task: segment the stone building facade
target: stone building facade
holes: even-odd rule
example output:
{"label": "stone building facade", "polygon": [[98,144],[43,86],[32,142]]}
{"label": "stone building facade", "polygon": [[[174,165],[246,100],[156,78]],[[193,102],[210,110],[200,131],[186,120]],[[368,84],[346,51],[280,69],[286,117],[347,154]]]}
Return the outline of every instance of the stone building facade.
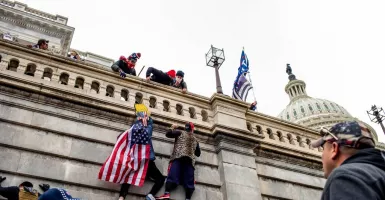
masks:
{"label": "stone building facade", "polygon": [[[0,32],[17,36],[17,40],[0,40],[0,176],[6,176],[7,180],[2,185],[16,185],[25,180],[33,182],[36,186],[41,183],[48,183],[53,187],[65,188],[74,196],[91,200],[110,200],[118,198],[119,185],[98,181],[97,175],[101,166],[112,150],[118,135],[129,127],[134,118],[134,101],[142,102],[150,108],[155,123],[153,141],[157,159],[156,164],[165,176],[174,140],[165,137],[165,132],[171,124],[183,125],[189,121],[194,123],[202,151],[201,157],[197,159],[196,170],[196,191],[193,196],[193,200],[258,200],[319,199],[325,182],[323,176],[321,160],[321,149],[311,149],[310,142],[320,136],[304,117],[304,122],[292,120],[295,115],[292,108],[300,109],[301,105],[294,102],[315,103],[319,102],[307,96],[304,82],[299,80],[290,81],[286,89],[292,101],[285,112],[278,118],[249,110],[247,104],[224,95],[214,94],[209,98],[190,93],[182,94],[179,90],[131,76],[123,79],[111,71],[109,67],[113,60],[87,52],[78,52],[84,60],[74,60],[66,56],[70,47],[74,28],[67,26],[67,18],[42,12],[17,2],[0,0]],[[43,37],[49,37],[51,46],[56,43],[58,51],[48,51],[26,48],[26,42],[34,42]],[[143,188],[131,187],[128,199],[144,199],[144,195],[150,190],[152,182],[146,182]],[[172,195],[173,199],[181,200],[184,196],[183,188],[179,187]],[[341,118],[352,119],[341,107],[335,115]],[[323,117],[334,117],[324,110],[319,111]],[[314,125],[315,113],[309,113],[310,121]],[[385,145],[379,143],[378,148],[385,149]],[[290,118],[285,120],[289,111]]]}
{"label": "stone building facade", "polygon": [[[178,90],[130,76],[123,79],[101,65],[75,61],[59,55],[53,55],[41,50],[30,49],[13,42],[1,40],[0,45],[1,62],[0,67],[0,161],[0,175],[9,177],[2,185],[16,185],[23,180],[29,180],[36,184],[44,182],[56,187],[66,188],[75,196],[94,200],[117,199],[119,185],[104,182],[97,179],[97,174],[101,166],[113,148],[117,135],[129,127],[134,117],[134,101],[140,101],[149,106],[155,122],[154,137],[154,146],[157,158],[156,163],[165,176],[173,141],[165,137],[165,132],[172,123],[182,125],[190,120],[198,128],[196,134],[202,147],[202,156],[197,160],[196,175],[197,186],[193,199],[199,200],[288,199],[318,199],[325,183],[320,160],[321,150],[309,148],[310,141],[318,138],[318,133],[312,129],[260,113],[248,110],[248,104],[220,94],[214,94],[209,98],[190,93],[184,95]],[[151,186],[149,181],[143,188],[131,187],[129,199],[142,199]],[[172,194],[175,199],[183,199],[183,187]],[[29,66],[35,67],[33,73],[25,73]]]}

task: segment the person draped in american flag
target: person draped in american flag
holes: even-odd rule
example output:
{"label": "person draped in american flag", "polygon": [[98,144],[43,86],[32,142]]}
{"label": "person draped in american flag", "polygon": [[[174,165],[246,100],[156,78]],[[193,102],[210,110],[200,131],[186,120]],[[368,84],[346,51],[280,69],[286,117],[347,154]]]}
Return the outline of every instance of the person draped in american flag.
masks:
{"label": "person draped in american flag", "polygon": [[152,139],[153,121],[147,107],[143,104],[135,104],[136,118],[130,129],[120,134],[112,152],[112,153],[106,161],[100,170],[98,178],[105,181],[122,184],[119,196],[119,200],[124,200],[128,193],[129,186],[133,185],[141,187],[144,183],[145,179],[147,178],[155,182],[150,192],[146,197],[146,200],[155,200],[155,194],[160,190],[164,183],[165,179],[164,177],[155,164],[155,155],[152,144]]}

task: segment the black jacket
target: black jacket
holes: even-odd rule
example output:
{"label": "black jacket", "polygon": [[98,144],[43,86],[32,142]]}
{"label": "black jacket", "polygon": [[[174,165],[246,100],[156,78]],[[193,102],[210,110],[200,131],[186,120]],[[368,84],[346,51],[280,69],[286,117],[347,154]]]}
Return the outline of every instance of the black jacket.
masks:
{"label": "black jacket", "polygon": [[0,187],[0,196],[2,196],[9,200],[19,200],[19,187],[15,186],[10,186],[12,187]]}
{"label": "black jacket", "polygon": [[136,72],[135,68],[129,68],[126,63],[122,60],[119,60],[117,61],[113,64],[119,66],[119,68],[127,74],[129,74],[135,76],[136,76]]}
{"label": "black jacket", "polygon": [[[162,71],[152,67],[149,67],[146,72],[146,77],[147,77],[151,76],[151,80],[155,82],[167,85],[171,85],[173,81],[173,79],[169,77],[169,75],[167,73],[163,72]],[[151,75],[152,73],[152,77]]]}
{"label": "black jacket", "polygon": [[385,200],[385,152],[375,149],[363,149],[358,152],[344,161],[341,166],[333,170],[328,179],[325,185],[321,200]]}

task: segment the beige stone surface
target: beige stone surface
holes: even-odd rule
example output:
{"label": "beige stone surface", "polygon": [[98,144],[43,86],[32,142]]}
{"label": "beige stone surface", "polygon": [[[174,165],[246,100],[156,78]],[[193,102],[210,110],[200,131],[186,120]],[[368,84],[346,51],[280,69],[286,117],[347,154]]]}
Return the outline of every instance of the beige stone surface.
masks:
{"label": "beige stone surface", "polygon": [[[320,151],[310,148],[308,143],[318,137],[317,133],[311,129],[256,112],[249,111],[246,103],[238,101],[224,95],[215,94],[209,98],[190,93],[184,95],[177,89],[146,81],[136,77],[121,78],[108,69],[92,64],[71,61],[64,57],[24,48],[23,46],[0,40],[0,53],[2,57],[0,68],[0,159],[7,162],[0,162],[0,174],[9,177],[4,185],[17,184],[22,180],[31,180],[35,184],[47,182],[54,186],[66,188],[75,195],[87,199],[116,199],[119,185],[98,181],[97,176],[100,167],[110,153],[116,140],[117,135],[129,127],[133,120],[134,102],[138,95],[143,96],[142,102],[148,106],[150,99],[156,98],[155,108],[150,108],[155,123],[153,135],[153,141],[157,159],[155,163],[165,176],[173,146],[173,140],[165,137],[166,129],[173,123],[183,126],[189,120],[196,125],[196,135],[200,143],[202,154],[197,160],[195,175],[196,189],[193,199],[209,200],[276,199],[318,199],[325,180],[321,178]],[[146,182],[142,188],[134,187],[130,188],[130,199],[142,199],[152,186],[152,182]],[[33,76],[24,75],[24,67],[30,63],[36,64],[38,72]],[[6,69],[12,59],[20,60],[20,64],[16,72]],[[42,78],[42,71],[47,68],[51,68],[53,72],[51,82]],[[172,197],[179,200],[184,198],[183,188],[179,187],[172,193]],[[85,81],[84,89],[74,88],[76,77],[82,77]],[[59,81],[63,72],[69,75],[68,85],[63,85]],[[106,96],[106,89],[110,84],[115,89],[113,98]],[[120,94],[123,89],[129,92],[128,101],[121,101]],[[100,84],[99,93],[91,92],[92,81]],[[182,106],[183,113],[177,113],[176,106]],[[170,107],[164,108],[164,102],[168,103]]]}

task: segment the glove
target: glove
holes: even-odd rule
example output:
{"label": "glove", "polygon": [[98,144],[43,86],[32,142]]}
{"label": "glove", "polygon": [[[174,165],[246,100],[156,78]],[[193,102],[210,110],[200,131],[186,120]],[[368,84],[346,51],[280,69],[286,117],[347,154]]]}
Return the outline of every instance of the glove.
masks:
{"label": "glove", "polygon": [[50,185],[48,184],[40,184],[39,187],[43,190],[41,191],[45,192],[50,189]]}
{"label": "glove", "polygon": [[120,72],[120,76],[123,78],[127,77],[126,76],[126,73],[121,70],[118,72]]}

